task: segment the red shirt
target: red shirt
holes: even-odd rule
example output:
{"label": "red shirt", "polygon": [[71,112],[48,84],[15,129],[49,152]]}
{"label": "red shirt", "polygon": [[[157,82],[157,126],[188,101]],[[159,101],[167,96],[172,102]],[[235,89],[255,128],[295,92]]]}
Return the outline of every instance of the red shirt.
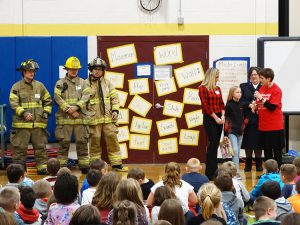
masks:
{"label": "red shirt", "polygon": [[258,99],[257,102],[258,106],[259,122],[259,130],[262,131],[268,131],[283,130],[283,126],[284,126],[283,122],[282,101],[281,103],[282,96],[282,92],[280,88],[274,83],[273,83],[272,87],[269,88],[265,86],[262,86],[259,91],[259,93],[263,95],[261,96],[272,104],[277,105],[277,107],[272,111],[263,106],[262,101],[261,103]]}
{"label": "red shirt", "polygon": [[199,90],[199,96],[201,100],[202,106],[202,113],[205,114],[211,115],[213,113],[221,113],[222,110],[224,110],[224,103],[222,97],[222,93],[220,87],[218,87],[214,90],[209,90],[204,86],[200,85]]}

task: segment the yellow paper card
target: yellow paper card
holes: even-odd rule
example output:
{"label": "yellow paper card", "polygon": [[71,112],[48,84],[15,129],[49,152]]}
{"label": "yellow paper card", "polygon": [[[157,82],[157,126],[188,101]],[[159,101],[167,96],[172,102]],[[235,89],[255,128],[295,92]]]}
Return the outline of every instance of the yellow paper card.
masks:
{"label": "yellow paper card", "polygon": [[146,134],[150,134],[152,125],[152,121],[151,119],[147,119],[139,117],[133,116],[132,120],[131,125],[130,131],[136,133]]}
{"label": "yellow paper card", "polygon": [[140,115],[141,116],[146,117],[147,113],[148,113],[152,106],[152,104],[145,99],[137,95],[136,94],[130,103],[128,107],[130,109],[134,112]]}
{"label": "yellow paper card", "polygon": [[173,78],[167,80],[163,80],[155,81],[155,83],[157,94],[159,97],[162,96],[172,93],[176,92],[177,90],[174,77],[171,77]]}
{"label": "yellow paper card", "polygon": [[184,107],[184,104],[180,102],[169,100],[165,100],[164,105],[163,111],[163,115],[180,118],[182,115]]}
{"label": "yellow paper card", "polygon": [[118,124],[128,124],[129,122],[129,110],[124,108],[120,108],[119,110],[118,119]]}
{"label": "yellow paper card", "polygon": [[149,150],[150,142],[150,135],[133,134],[130,135],[129,147],[130,149],[141,150]]}
{"label": "yellow paper card", "polygon": [[124,107],[125,106],[128,94],[128,93],[123,91],[117,90],[117,95],[118,93],[120,103],[120,107]]}
{"label": "yellow paper card", "polygon": [[129,131],[128,126],[121,126],[123,127],[118,127],[118,135],[117,133],[118,142],[122,142],[127,141],[130,139],[130,135]]}
{"label": "yellow paper card", "polygon": [[164,139],[159,139],[158,142],[158,149],[159,155],[163,155],[168,154],[178,153],[178,145],[177,138],[168,138]]}
{"label": "yellow paper card", "polygon": [[168,119],[159,121],[156,122],[158,132],[160,137],[176,133],[178,133],[178,129],[177,125],[176,118],[170,118],[172,119]]}
{"label": "yellow paper card", "polygon": [[194,130],[181,129],[180,131],[179,144],[181,145],[198,146],[199,136],[200,131]]}
{"label": "yellow paper card", "polygon": [[204,73],[201,62],[198,62],[194,63],[175,69],[174,70],[175,77],[179,88],[185,87],[199,82],[203,80],[204,78]]}
{"label": "yellow paper card", "polygon": [[124,83],[124,73],[113,72],[109,71],[105,71],[105,79],[109,80],[113,85],[116,89],[117,88],[123,89]]}
{"label": "yellow paper card", "polygon": [[129,88],[129,94],[132,95],[140,94],[149,93],[149,85],[148,78],[141,78],[137,79],[134,79],[128,80]]}
{"label": "yellow paper card", "polygon": [[121,143],[120,145],[119,143],[121,155],[121,159],[127,159],[128,157],[128,153],[127,144],[125,143]]}
{"label": "yellow paper card", "polygon": [[183,99],[183,103],[187,104],[196,105],[201,105],[201,103],[200,98],[198,92],[199,94],[199,90],[197,89],[185,88],[184,91]]}
{"label": "yellow paper card", "polygon": [[116,46],[118,47],[109,48],[107,49],[107,53],[110,66],[110,68],[113,68],[131,64],[138,62],[134,43],[132,44],[126,44],[128,45]]}
{"label": "yellow paper card", "polygon": [[193,111],[185,114],[185,117],[188,128],[191,128],[196,127],[202,125],[203,125],[203,117],[202,110],[195,110],[197,111]]}
{"label": "yellow paper card", "polygon": [[183,61],[182,48],[181,43],[177,43],[173,44],[170,44],[158,46],[154,47],[154,60],[156,65],[166,65],[178,63],[182,63]]}

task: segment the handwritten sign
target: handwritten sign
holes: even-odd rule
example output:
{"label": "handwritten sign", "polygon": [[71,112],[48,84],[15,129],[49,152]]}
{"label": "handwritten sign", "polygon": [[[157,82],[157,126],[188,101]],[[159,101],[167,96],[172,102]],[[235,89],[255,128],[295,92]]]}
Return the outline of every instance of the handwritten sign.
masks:
{"label": "handwritten sign", "polygon": [[118,67],[135,63],[138,61],[134,44],[127,44],[129,45],[124,45],[111,48],[108,48],[107,51],[108,58],[110,66],[110,68],[114,68]]}
{"label": "handwritten sign", "polygon": [[128,124],[129,122],[129,110],[127,109],[121,108],[119,109],[118,120],[118,124]]}
{"label": "handwritten sign", "polygon": [[149,150],[150,142],[150,135],[133,134],[132,133],[130,139],[129,143],[129,147],[130,149],[141,150]]}
{"label": "handwritten sign", "polygon": [[188,128],[191,128],[199,126],[203,124],[203,117],[202,110],[195,110],[197,111],[193,111],[185,114],[185,117]]}
{"label": "handwritten sign", "polygon": [[134,79],[128,80],[129,86],[129,94],[131,95],[140,94],[149,93],[149,85],[148,78],[140,78],[138,79]]}
{"label": "handwritten sign", "polygon": [[105,71],[105,79],[109,80],[114,86],[116,88],[118,88],[123,89],[124,83],[124,73],[113,72],[109,71]]}
{"label": "handwritten sign", "polygon": [[183,61],[182,48],[181,43],[174,43],[176,44],[171,44],[158,46],[154,47],[154,60],[156,65],[165,65],[169,64],[182,63]]}
{"label": "handwritten sign", "polygon": [[170,118],[172,119],[168,119],[159,121],[156,122],[158,132],[160,137],[176,133],[178,133],[178,129],[177,125],[176,118]]}
{"label": "handwritten sign", "polygon": [[219,85],[222,91],[222,93],[223,101],[226,102],[227,96],[228,96],[229,90],[232,86],[239,86],[241,82],[242,83],[243,83],[247,81],[247,76],[248,70],[247,61],[245,60],[223,60],[221,59],[215,63],[216,68],[219,69],[220,72]]}
{"label": "handwritten sign", "polygon": [[155,81],[155,83],[157,94],[159,97],[162,96],[172,93],[176,92],[177,90],[174,78],[173,76],[171,79],[165,80]]}
{"label": "handwritten sign", "polygon": [[163,66],[154,66],[154,79],[157,80],[168,80],[172,77],[173,71],[172,66],[170,65],[165,65]]}
{"label": "handwritten sign", "polygon": [[164,139],[159,139],[158,142],[158,149],[159,155],[163,155],[168,154],[178,153],[178,143],[177,138],[168,138]]}
{"label": "handwritten sign", "polygon": [[177,83],[180,88],[185,87],[189,85],[197,83],[203,80],[204,78],[204,73],[201,62],[197,62],[175,69],[174,68],[174,72]]}
{"label": "handwritten sign", "polygon": [[118,93],[120,103],[120,107],[124,107],[125,106],[128,94],[128,93],[123,91],[117,90],[117,95]]}
{"label": "handwritten sign", "polygon": [[194,130],[181,129],[180,131],[179,144],[181,145],[198,146],[199,136],[200,131]]}
{"label": "handwritten sign", "polygon": [[128,153],[127,144],[125,143],[121,143],[119,144],[121,155],[121,159],[127,159],[128,157]]}
{"label": "handwritten sign", "polygon": [[184,91],[183,99],[183,103],[187,104],[196,105],[201,105],[201,103],[200,98],[198,92],[199,94],[199,90],[197,89],[185,88]]}
{"label": "handwritten sign", "polygon": [[172,117],[176,117],[181,118],[183,112],[184,104],[180,102],[169,100],[165,100],[164,105],[163,111],[163,115],[169,116]]}
{"label": "handwritten sign", "polygon": [[150,134],[152,125],[152,121],[151,119],[147,119],[139,117],[133,116],[132,120],[131,125],[130,131],[135,133]]}
{"label": "handwritten sign", "polygon": [[147,114],[152,106],[152,104],[143,98],[137,95],[136,94],[130,103],[128,107],[130,109],[134,112],[140,115],[141,116],[146,117]]}
{"label": "handwritten sign", "polygon": [[130,139],[130,135],[129,131],[128,126],[121,126],[123,127],[118,127],[118,135],[117,133],[118,142],[122,142],[127,141]]}

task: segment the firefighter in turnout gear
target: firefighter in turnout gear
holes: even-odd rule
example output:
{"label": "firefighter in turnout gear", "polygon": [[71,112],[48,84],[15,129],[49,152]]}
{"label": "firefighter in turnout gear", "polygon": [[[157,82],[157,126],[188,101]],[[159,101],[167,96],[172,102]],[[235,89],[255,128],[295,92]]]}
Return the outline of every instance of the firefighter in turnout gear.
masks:
{"label": "firefighter in turnout gear", "polygon": [[34,80],[34,76],[39,68],[38,63],[31,59],[29,59],[21,63],[21,67],[16,70],[22,72],[23,79],[14,84],[11,89],[9,99],[11,108],[14,112],[12,120],[12,128],[10,132],[10,140],[13,147],[13,163],[19,163],[24,165],[26,160],[28,145],[31,142],[33,146],[34,150],[36,165],[38,174],[47,174],[46,163],[48,159],[46,151],[46,145],[48,141],[48,133],[46,129],[49,115],[50,115],[52,108],[52,100],[48,91],[41,82]]}
{"label": "firefighter in turnout gear", "polygon": [[64,67],[67,72],[66,77],[57,81],[54,91],[54,98],[59,107],[59,108],[56,114],[56,126],[55,135],[59,143],[58,159],[62,165],[67,165],[68,155],[71,140],[72,132],[74,132],[78,162],[79,167],[83,173],[88,173],[89,163],[88,146],[89,132],[88,121],[89,119],[87,114],[85,114],[86,110],[86,105],[90,98],[90,88],[86,81],[79,77],[78,76],[78,71],[81,67],[79,59],[73,56],[67,59]]}
{"label": "firefighter in turnout gear", "polygon": [[101,140],[101,136],[105,140],[106,146],[108,153],[108,157],[114,171],[124,172],[128,171],[128,168],[123,166],[122,163],[120,149],[117,137],[118,129],[116,125],[119,109],[119,98],[117,92],[114,87],[109,80],[104,78],[105,69],[108,67],[105,61],[98,57],[97,57],[88,64],[88,68],[90,72],[89,78],[87,80],[91,88],[91,97],[89,105],[90,110],[96,112],[92,117],[89,124],[90,124],[91,135],[90,142],[90,160],[101,158],[102,151]]}

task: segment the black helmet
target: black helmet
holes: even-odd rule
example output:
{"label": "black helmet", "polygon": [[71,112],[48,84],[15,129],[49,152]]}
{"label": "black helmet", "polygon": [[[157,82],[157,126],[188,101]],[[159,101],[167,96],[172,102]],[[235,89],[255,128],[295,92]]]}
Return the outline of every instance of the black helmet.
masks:
{"label": "black helmet", "polygon": [[21,67],[17,68],[17,71],[32,70],[33,70],[35,71],[39,69],[39,66],[37,62],[32,59],[28,59],[28,60],[23,61],[20,66]]}
{"label": "black helmet", "polygon": [[102,59],[98,57],[94,59],[88,64],[88,68],[91,72],[95,67],[102,67],[103,69],[103,70],[107,68],[107,66],[106,62]]}

